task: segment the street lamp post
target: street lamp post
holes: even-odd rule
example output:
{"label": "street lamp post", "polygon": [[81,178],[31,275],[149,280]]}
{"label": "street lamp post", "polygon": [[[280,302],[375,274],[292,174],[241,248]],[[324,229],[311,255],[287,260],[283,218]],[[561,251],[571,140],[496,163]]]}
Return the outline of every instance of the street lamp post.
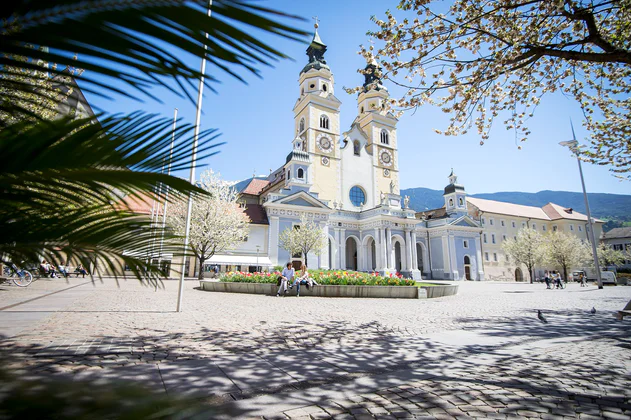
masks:
{"label": "street lamp post", "polygon": [[257,255],[256,258],[256,271],[259,272],[262,270],[259,270],[259,255],[260,245],[257,245],[256,248]]}
{"label": "street lamp post", "polygon": [[576,156],[580,175],[584,198],[588,220],[589,228],[589,237],[591,244],[597,279],[598,288],[603,290],[603,286],[597,252],[597,247],[595,239],[593,218],[592,220],[589,206],[588,197],[586,191],[582,169],[581,162],[578,151],[578,141],[576,140],[574,130],[572,125],[573,140],[560,142],[559,144],[570,149]]}

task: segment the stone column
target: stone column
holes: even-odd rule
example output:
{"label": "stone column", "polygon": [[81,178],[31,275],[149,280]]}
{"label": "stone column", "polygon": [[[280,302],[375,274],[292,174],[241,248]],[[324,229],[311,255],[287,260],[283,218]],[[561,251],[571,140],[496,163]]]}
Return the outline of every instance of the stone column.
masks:
{"label": "stone column", "polygon": [[346,268],[346,244],[345,229],[340,229],[340,253],[339,251],[340,257],[340,269],[345,270]]}
{"label": "stone column", "polygon": [[412,249],[412,269],[417,270],[418,270],[418,259],[417,242],[416,233],[413,229],[411,233]]}
{"label": "stone column", "polygon": [[380,236],[380,248],[381,268],[380,270],[383,275],[386,275],[388,271],[388,262],[387,247],[386,232],[385,228],[379,228]]}
{"label": "stone column", "polygon": [[338,228],[334,228],[335,240],[337,252],[333,257],[332,259],[333,265],[332,269],[339,269],[340,267],[340,229]]}
{"label": "stone column", "polygon": [[405,234],[405,256],[406,262],[405,267],[405,271],[412,271],[414,268],[414,263],[412,260],[412,256],[414,255],[412,251],[412,234],[413,233],[406,229]]}
{"label": "stone column", "polygon": [[320,222],[320,226],[323,230],[323,233],[326,239],[324,249],[320,256],[320,267],[324,269],[329,269],[329,259],[330,261],[329,254],[329,240],[330,242],[329,233],[329,225],[325,222]]}
{"label": "stone column", "polygon": [[458,268],[458,261],[455,246],[455,239],[453,234],[449,234],[448,239],[449,243],[450,255],[450,269],[454,280],[461,280],[460,275]]}
{"label": "stone column", "polygon": [[484,280],[485,275],[484,270],[483,260],[482,258],[481,243],[480,238],[478,235],[475,239],[476,250],[477,272],[477,280],[481,281]]}
{"label": "stone column", "polygon": [[378,270],[382,267],[381,260],[381,254],[380,230],[377,228],[374,229],[375,252],[375,264],[376,270]]}
{"label": "stone column", "polygon": [[278,259],[279,247],[278,243],[279,233],[279,220],[278,216],[269,216],[269,237],[268,241],[269,245],[269,254],[270,260],[273,265],[282,265],[286,262],[279,262]]}
{"label": "stone column", "polygon": [[386,258],[387,263],[386,265],[388,269],[394,269],[394,263],[392,253],[392,243],[391,230],[388,226],[385,230],[386,240],[386,249],[387,247]]}

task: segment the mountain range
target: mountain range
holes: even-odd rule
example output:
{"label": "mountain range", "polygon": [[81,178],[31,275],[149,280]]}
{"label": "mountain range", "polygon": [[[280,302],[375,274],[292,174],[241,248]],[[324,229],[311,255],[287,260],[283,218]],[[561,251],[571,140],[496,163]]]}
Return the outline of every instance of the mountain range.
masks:
{"label": "mountain range", "polygon": [[[586,211],[583,194],[574,192],[545,190],[534,193],[516,192],[504,192],[471,194],[472,197],[524,205],[541,207],[551,202],[567,208],[571,208],[585,215]],[[589,193],[588,197],[592,216],[606,221],[604,230],[609,230],[615,227],[631,226],[631,195],[596,193]],[[410,208],[419,211],[439,208],[444,206],[443,191],[420,187],[400,190],[401,197],[406,195],[410,197]],[[235,183],[235,188],[239,191],[246,187],[253,178],[249,178]]]}
{"label": "mountain range", "polygon": [[[550,202],[569,208],[585,214],[586,211],[583,194],[574,192],[546,190],[534,193],[514,192],[504,192],[471,194],[470,196],[478,198],[531,206],[541,207]],[[588,193],[589,204],[592,216],[606,221],[605,230],[617,227],[631,225],[631,195],[596,193]],[[419,211],[438,208],[444,206],[443,191],[419,187],[401,190],[401,196],[410,196],[410,208]]]}

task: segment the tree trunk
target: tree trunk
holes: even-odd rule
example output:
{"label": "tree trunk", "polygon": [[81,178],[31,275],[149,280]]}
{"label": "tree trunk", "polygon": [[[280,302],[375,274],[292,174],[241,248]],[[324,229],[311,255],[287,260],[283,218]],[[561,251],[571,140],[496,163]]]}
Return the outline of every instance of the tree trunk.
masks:
{"label": "tree trunk", "polygon": [[568,280],[567,271],[567,266],[565,265],[563,265],[563,272],[564,276],[563,279],[567,284]]}
{"label": "tree trunk", "polygon": [[534,266],[532,265],[528,265],[529,274],[530,278],[530,284],[533,284],[534,280],[534,274],[533,276]]}
{"label": "tree trunk", "polygon": [[304,264],[307,268],[308,267],[307,262],[307,253],[305,253],[307,252],[303,253],[304,257]]}
{"label": "tree trunk", "polygon": [[203,254],[199,256],[199,271],[198,278],[199,280],[203,280],[204,278],[204,263],[205,259]]}

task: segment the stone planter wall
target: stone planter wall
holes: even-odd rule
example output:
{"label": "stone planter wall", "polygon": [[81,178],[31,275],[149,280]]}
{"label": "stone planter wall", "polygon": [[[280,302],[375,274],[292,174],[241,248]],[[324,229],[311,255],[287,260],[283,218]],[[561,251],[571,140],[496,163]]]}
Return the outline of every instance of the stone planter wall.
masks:
{"label": "stone planter wall", "polygon": [[[321,285],[313,287],[308,291],[304,285],[301,288],[301,296],[340,297],[381,298],[400,298],[415,299],[428,297],[424,289],[419,288],[415,286],[362,286],[340,285]],[[275,295],[278,289],[276,284],[249,283],[227,282],[217,282],[200,280],[200,288],[207,291],[237,293]],[[295,295],[295,289],[287,291],[289,296]]]}
{"label": "stone planter wall", "polygon": [[447,296],[456,295],[458,291],[458,285],[438,285],[436,286],[421,286],[421,288],[425,290],[427,294],[427,298],[435,298]]}
{"label": "stone planter wall", "polygon": [[[418,287],[414,286],[362,286],[340,285],[321,285],[315,287],[308,291],[304,285],[301,288],[301,296],[340,297],[379,298],[403,298],[412,299],[435,298],[457,294],[458,289],[458,285],[447,285],[425,286]],[[219,282],[202,280],[200,283],[200,288],[205,291],[254,294],[275,295],[278,289],[277,284],[263,283]],[[289,290],[287,295],[295,295],[295,290]]]}

